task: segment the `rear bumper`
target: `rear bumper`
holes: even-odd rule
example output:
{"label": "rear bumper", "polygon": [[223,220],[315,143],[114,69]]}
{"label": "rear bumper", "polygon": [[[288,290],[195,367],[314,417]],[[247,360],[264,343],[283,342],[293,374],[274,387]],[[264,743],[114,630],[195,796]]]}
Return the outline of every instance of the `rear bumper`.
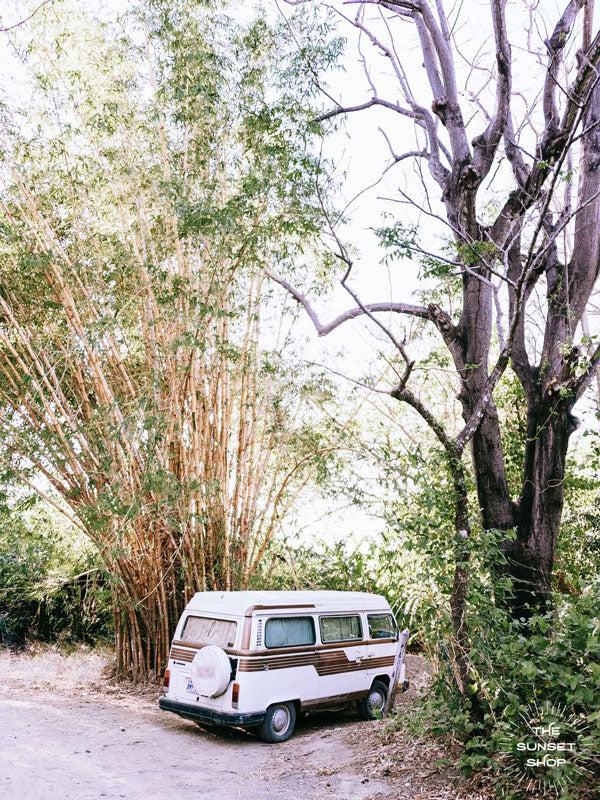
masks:
{"label": "rear bumper", "polygon": [[265,712],[251,713],[226,713],[212,710],[193,705],[171,700],[165,697],[161,697],[158,702],[159,706],[162,710],[170,711],[186,719],[210,724],[237,727],[250,727],[259,725],[265,719]]}

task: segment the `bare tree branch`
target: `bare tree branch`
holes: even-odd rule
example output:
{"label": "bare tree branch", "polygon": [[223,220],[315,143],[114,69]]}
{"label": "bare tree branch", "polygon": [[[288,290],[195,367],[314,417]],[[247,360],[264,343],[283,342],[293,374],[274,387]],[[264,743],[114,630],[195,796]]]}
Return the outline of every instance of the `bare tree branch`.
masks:
{"label": "bare tree branch", "polygon": [[598,369],[600,365],[600,345],[598,345],[590,357],[588,366],[582,375],[574,382],[575,395],[576,399],[581,398],[593,380],[594,376],[598,374]]}
{"label": "bare tree branch", "polygon": [[549,61],[543,93],[543,104],[544,116],[547,130],[555,131],[559,124],[559,114],[556,96],[560,66],[563,53],[576,18],[586,0],[571,0],[567,6],[556,26],[550,38],[546,41],[546,45],[549,57]]}
{"label": "bare tree branch", "polygon": [[8,32],[17,28],[25,24],[30,20],[45,6],[53,0],[43,0],[27,17],[23,19],[18,22],[8,26],[0,26],[0,33]]}
{"label": "bare tree branch", "polygon": [[320,337],[327,335],[344,323],[368,313],[390,312],[408,315],[430,320],[431,313],[428,307],[403,303],[391,302],[369,303],[349,309],[336,317],[328,323],[321,323],[317,314],[304,294],[278,274],[270,270],[265,270],[265,274],[289,292],[304,308]]}
{"label": "bare tree branch", "polygon": [[322,122],[337,116],[355,112],[365,110],[374,106],[382,106],[402,115],[414,119],[417,115],[409,109],[404,108],[398,104],[378,97],[374,97],[364,103],[352,106],[341,106],[326,112],[314,118],[314,122]]}
{"label": "bare tree branch", "polygon": [[454,444],[442,425],[416,395],[409,390],[399,385],[390,390],[390,396],[397,400],[408,404],[417,411],[434,433],[447,452],[453,455],[456,455],[456,449]]}
{"label": "bare tree branch", "polygon": [[484,132],[473,141],[475,161],[475,166],[481,181],[487,175],[493,162],[498,145],[502,138],[509,115],[512,82],[511,69],[511,52],[507,36],[505,14],[506,0],[492,0],[491,4],[494,33],[496,44],[496,59],[498,76],[496,84],[496,108]]}

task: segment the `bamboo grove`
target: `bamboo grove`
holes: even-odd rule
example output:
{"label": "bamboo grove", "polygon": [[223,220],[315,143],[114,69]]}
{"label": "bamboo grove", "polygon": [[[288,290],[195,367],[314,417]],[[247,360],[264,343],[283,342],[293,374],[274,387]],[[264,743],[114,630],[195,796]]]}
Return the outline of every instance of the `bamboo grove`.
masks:
{"label": "bamboo grove", "polygon": [[[39,15],[31,38],[14,49],[28,64],[37,104],[18,113],[4,109],[2,137],[2,210],[0,276],[0,430],[5,473],[23,481],[63,510],[97,545],[108,571],[115,600],[117,672],[137,679],[156,674],[163,664],[175,622],[193,590],[246,588],[276,528],[333,444],[305,431],[298,401],[303,389],[282,373],[279,354],[260,345],[267,315],[262,271],[309,231],[309,189],[296,179],[293,191],[284,185],[295,166],[289,152],[293,119],[265,120],[259,86],[269,86],[269,70],[281,55],[265,47],[269,28],[260,20],[242,31],[221,18],[219,30],[227,46],[213,38],[214,14],[184,2],[170,5],[168,17],[157,2],[142,16],[122,22],[119,32],[58,3]],[[275,172],[285,190],[270,190]]]}

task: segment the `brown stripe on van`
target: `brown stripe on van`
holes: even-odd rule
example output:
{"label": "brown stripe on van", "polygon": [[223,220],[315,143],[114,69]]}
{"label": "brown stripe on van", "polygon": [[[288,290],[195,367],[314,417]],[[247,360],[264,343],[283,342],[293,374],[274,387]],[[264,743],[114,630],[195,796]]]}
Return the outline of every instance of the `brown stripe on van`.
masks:
{"label": "brown stripe on van", "polygon": [[199,649],[205,645],[203,643],[199,643],[180,640],[173,640],[172,646],[176,646],[183,647],[191,649]]}
{"label": "brown stripe on van", "polygon": [[346,665],[341,665],[329,667],[317,666],[317,671],[320,676],[326,676],[350,673],[351,672],[364,671],[368,669],[368,665],[366,664],[354,662],[350,662]]}
{"label": "brown stripe on van", "polygon": [[266,659],[255,660],[241,659],[238,665],[238,671],[247,672],[289,668],[301,666],[317,666],[318,658],[318,654],[308,654],[305,656],[298,656],[290,658]]}
{"label": "brown stripe on van", "polygon": [[378,659],[367,659],[364,663],[369,669],[393,666],[395,660],[395,656],[391,656]]}
{"label": "brown stripe on van", "polygon": [[336,695],[323,698],[317,698],[301,702],[301,708],[309,708],[313,709],[319,707],[323,707],[339,703],[344,703],[362,699],[368,696],[370,689],[361,691],[357,691],[344,694]]}
{"label": "brown stripe on van", "polygon": [[[192,650],[198,650],[210,645],[211,643],[194,642],[190,642],[181,640],[173,640],[172,647],[179,647],[186,648]],[[244,654],[248,651],[243,651],[225,647],[221,647],[222,650],[229,655],[237,655]]]}
{"label": "brown stripe on van", "polygon": [[393,666],[395,655],[368,658],[361,660],[350,660],[343,649],[332,653],[307,652],[297,655],[282,655],[275,658],[265,655],[254,658],[241,658],[237,669],[241,672],[256,672],[308,666],[314,666],[319,675],[323,676],[372,669],[378,669]]}
{"label": "brown stripe on van", "polygon": [[367,669],[367,664],[348,664],[348,667],[335,667],[335,669],[322,669],[317,666],[317,672],[322,679],[330,675],[345,675],[349,672],[360,672]]}
{"label": "brown stripe on van", "polygon": [[273,665],[284,666],[292,664],[305,663],[317,663],[318,659],[318,654],[307,654],[300,656],[281,657],[274,659],[246,660],[244,658],[245,663],[261,667],[264,665],[275,666]]}
{"label": "brown stripe on van", "polygon": [[272,670],[283,669],[306,666],[313,666],[317,667],[318,661],[315,657],[291,662],[289,661],[257,662],[250,662],[241,660],[238,666],[238,671],[250,672],[268,670]]}

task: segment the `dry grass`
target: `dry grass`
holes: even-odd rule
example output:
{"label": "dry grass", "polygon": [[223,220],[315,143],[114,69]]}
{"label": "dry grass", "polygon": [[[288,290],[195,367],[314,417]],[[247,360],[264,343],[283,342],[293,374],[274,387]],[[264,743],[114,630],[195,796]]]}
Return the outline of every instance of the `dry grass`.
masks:
{"label": "dry grass", "polygon": [[422,736],[416,736],[392,729],[384,722],[378,722],[371,727],[366,737],[361,737],[361,754],[369,768],[369,773],[372,777],[393,782],[398,793],[397,800],[469,800],[492,800],[496,795],[494,783],[487,778],[477,777],[473,779],[466,778],[454,765],[458,760],[458,753],[446,743],[437,742]]}
{"label": "dry grass", "polygon": [[[473,800],[491,800],[496,797],[494,783],[487,778],[468,779],[454,766],[459,756],[459,750],[447,742],[438,742],[426,736],[415,736],[386,721],[381,721],[365,726],[348,731],[349,743],[360,749],[362,761],[368,766],[368,772],[371,777],[393,782],[397,791],[396,800]],[[431,666],[424,657],[409,654],[406,658],[406,669],[410,684],[409,691],[399,696],[396,703],[396,709],[404,709],[408,712],[428,685],[432,675]]]}
{"label": "dry grass", "polygon": [[36,645],[21,651],[13,651],[6,649],[0,649],[0,684],[3,688],[20,689],[42,689],[63,692],[79,688],[90,689],[105,681],[115,656],[108,650],[80,646],[69,652],[54,646]]}
{"label": "dry grass", "polygon": [[38,692],[51,693],[56,696],[84,696],[86,700],[102,702],[110,696],[111,701],[130,707],[139,713],[154,709],[159,686],[152,682],[133,684],[115,679],[115,655],[111,648],[79,646],[70,650],[57,646],[36,644],[22,651],[0,650],[0,692]]}

